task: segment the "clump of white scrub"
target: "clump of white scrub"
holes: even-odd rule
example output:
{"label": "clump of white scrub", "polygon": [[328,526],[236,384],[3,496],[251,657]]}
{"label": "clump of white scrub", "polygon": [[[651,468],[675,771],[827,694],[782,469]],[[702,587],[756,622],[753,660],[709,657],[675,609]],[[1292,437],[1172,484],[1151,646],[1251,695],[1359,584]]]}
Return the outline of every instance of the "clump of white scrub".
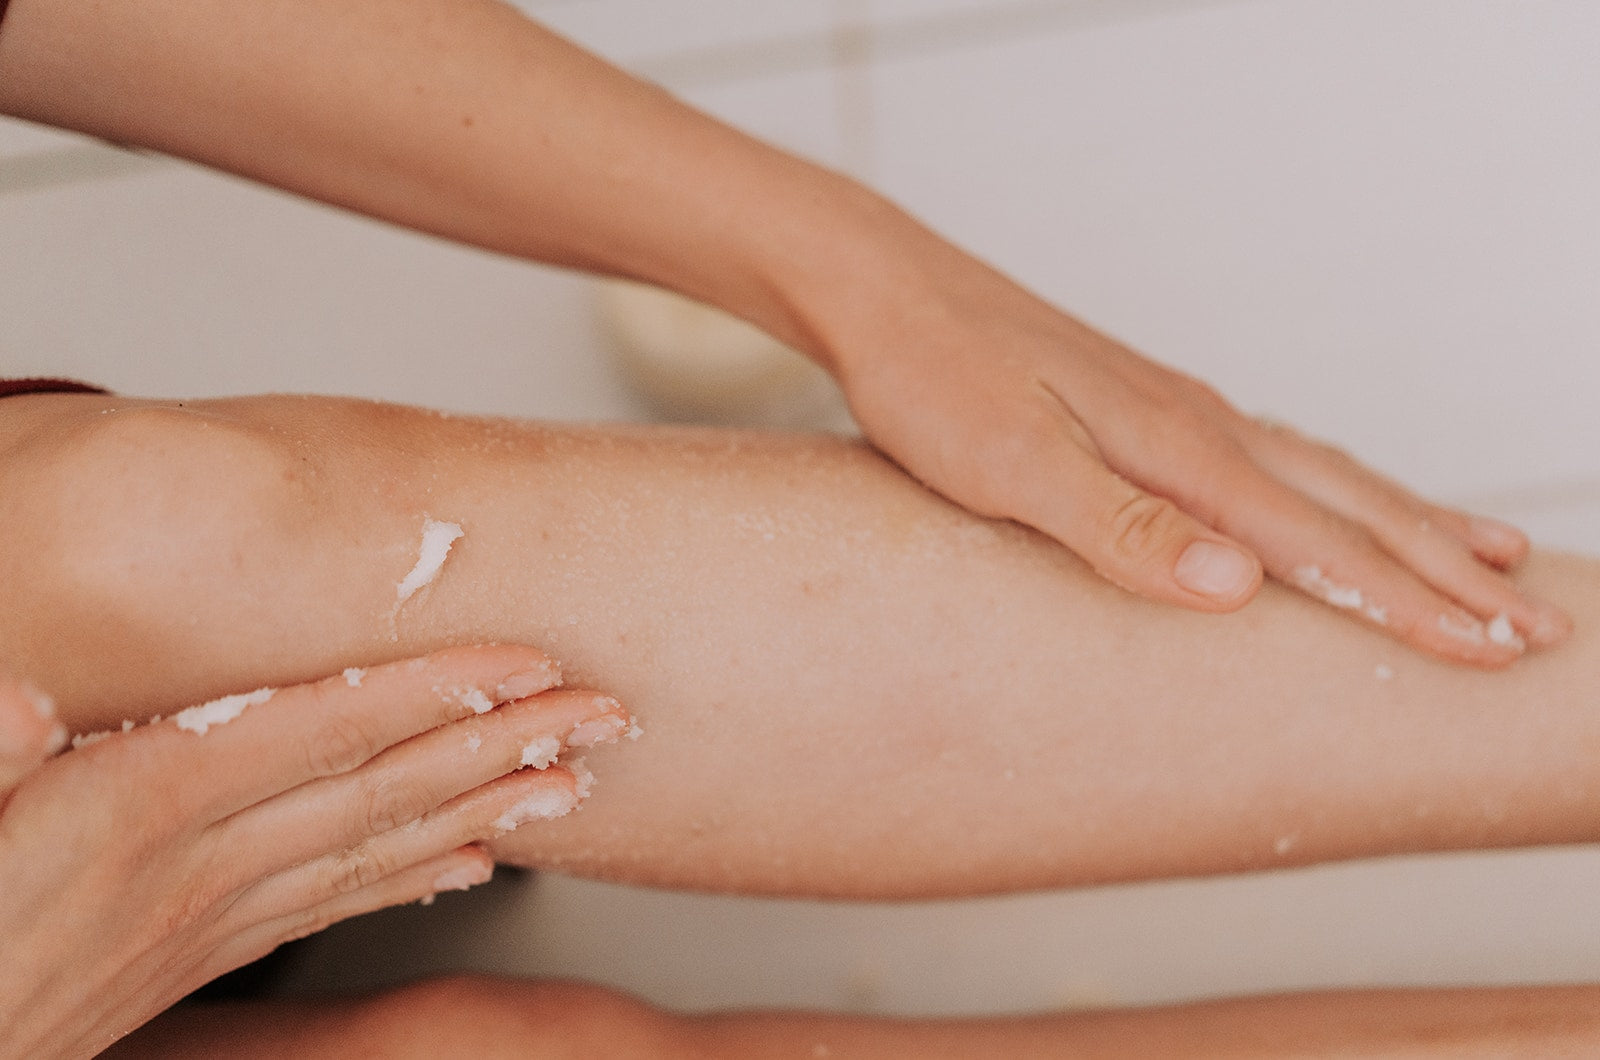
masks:
{"label": "clump of white scrub", "polygon": [[458,524],[436,520],[430,517],[425,517],[419,555],[414,567],[397,586],[397,607],[405,602],[419,590],[433,581],[441,570],[455,541],[464,536],[464,532]]}
{"label": "clump of white scrub", "polygon": [[463,705],[468,706],[476,714],[480,715],[488,712],[493,709],[494,704],[485,692],[476,688],[457,690],[458,701]]}
{"label": "clump of white scrub", "polygon": [[249,707],[264,704],[276,694],[276,688],[262,688],[253,692],[225,696],[201,705],[188,708],[178,713],[174,718],[179,728],[203,735],[212,727],[222,725],[236,719]]}
{"label": "clump of white scrub", "polygon": [[482,745],[482,738],[475,733],[468,736],[465,741],[465,745],[468,751],[476,754]]}
{"label": "clump of white scrub", "polygon": [[1395,676],[1395,672],[1392,667],[1384,663],[1380,663],[1375,667],[1374,674],[1378,680],[1386,682],[1392,680]]}
{"label": "clump of white scrub", "polygon": [[1517,635],[1506,613],[1502,612],[1494,617],[1487,626],[1487,635],[1489,640],[1496,645],[1511,647],[1522,650],[1525,645],[1520,636]]}
{"label": "clump of white scrub", "polygon": [[543,769],[554,763],[561,752],[561,742],[553,737],[542,737],[527,744],[522,750],[520,762],[521,766]]}
{"label": "clump of white scrub", "polygon": [[363,668],[352,667],[344,670],[342,675],[350,688],[360,688],[366,672]]}
{"label": "clump of white scrub", "polygon": [[528,822],[539,819],[555,819],[566,815],[576,808],[580,798],[575,792],[559,789],[549,789],[530,794],[511,806],[492,823],[499,834],[505,834]]}
{"label": "clump of white scrub", "polygon": [[1294,585],[1338,609],[1357,611],[1377,625],[1385,625],[1387,621],[1387,609],[1365,598],[1360,590],[1352,586],[1343,586],[1334,582],[1316,565],[1305,565],[1296,568],[1292,574]]}

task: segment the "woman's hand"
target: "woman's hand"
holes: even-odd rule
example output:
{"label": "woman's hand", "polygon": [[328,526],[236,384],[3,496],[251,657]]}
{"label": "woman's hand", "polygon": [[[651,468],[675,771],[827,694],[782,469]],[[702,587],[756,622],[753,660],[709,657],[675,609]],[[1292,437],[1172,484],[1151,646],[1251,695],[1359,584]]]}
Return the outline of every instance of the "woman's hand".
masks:
{"label": "woman's hand", "polygon": [[0,1057],[92,1055],[204,982],[342,918],[484,882],[492,864],[472,843],[575,808],[587,792],[587,773],[549,762],[560,752],[620,736],[630,719],[614,700],[591,692],[558,690],[558,667],[532,649],[506,646],[452,650],[280,691],[236,715],[225,705],[118,733],[46,761],[61,736],[37,697],[20,685],[0,683],[0,759],[10,779],[0,793],[0,933]]}
{"label": "woman's hand", "polygon": [[1528,643],[1544,647],[1565,638],[1571,622],[1558,608],[1523,595],[1502,572],[1525,556],[1528,541],[1513,528],[1427,503],[1332,448],[1242,415],[1208,387],[1135,353],[1062,313],[903,217],[889,223],[899,248],[877,281],[854,295],[855,312],[812,315],[813,327],[867,437],[926,484],[976,512],[1033,526],[1074,550],[1108,580],[1142,595],[1203,611],[1233,611],[1255,595],[1263,571],[1424,651],[1485,667],[1511,663]]}

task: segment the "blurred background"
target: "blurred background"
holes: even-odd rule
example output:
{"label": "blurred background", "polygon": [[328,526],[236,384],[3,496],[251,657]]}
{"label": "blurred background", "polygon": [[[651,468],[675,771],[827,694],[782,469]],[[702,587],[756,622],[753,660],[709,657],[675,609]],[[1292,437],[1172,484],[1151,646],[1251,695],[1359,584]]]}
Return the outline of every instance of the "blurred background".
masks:
{"label": "blurred background", "polygon": [[[1600,4],[1571,0],[521,0],[531,15],[736,125],[869,181],[950,236],[1100,328],[1217,386],[1238,404],[1330,439],[1430,495],[1515,520],[1545,544],[1600,553]],[[837,396],[754,337],[690,308],[415,236],[184,165],[9,121],[0,128],[0,375],[77,375],[131,394],[188,397],[271,390],[351,394],[465,411],[584,421],[678,418],[848,430]],[[674,1006],[809,1005],[867,1012],[996,1012],[1338,985],[1600,981],[1600,853],[1570,849],[1406,859],[1222,879],[887,908],[667,895],[549,877],[511,876],[480,892],[352,923],[313,944],[296,973],[306,989],[376,984],[446,967],[586,977]]]}

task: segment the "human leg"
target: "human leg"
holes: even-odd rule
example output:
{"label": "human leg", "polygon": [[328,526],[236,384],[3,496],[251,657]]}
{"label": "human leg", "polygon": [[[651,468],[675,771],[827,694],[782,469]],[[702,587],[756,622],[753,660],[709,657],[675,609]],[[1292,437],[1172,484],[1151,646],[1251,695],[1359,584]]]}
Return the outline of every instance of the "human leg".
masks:
{"label": "human leg", "polygon": [[[953,894],[1249,869],[1403,851],[1592,840],[1600,830],[1600,721],[1591,708],[1600,658],[1600,565],[1573,557],[1535,556],[1521,578],[1574,613],[1580,630],[1566,646],[1489,675],[1408,655],[1370,631],[1284,592],[1269,592],[1239,615],[1213,618],[1140,602],[1101,584],[1065,552],[1014,526],[979,520],[937,499],[869,451],[837,441],[690,431],[581,430],[459,418],[366,403],[271,397],[157,408],[97,398],[41,397],[16,419],[0,492],[18,549],[8,553],[0,661],[56,694],[66,717],[87,728],[114,722],[106,705],[132,701],[150,709],[474,640],[538,643],[577,681],[614,691],[643,720],[644,739],[591,757],[602,788],[582,814],[496,848],[502,858],[584,874],[679,887],[873,897]],[[402,605],[396,598],[429,517],[463,527],[436,581]]]}

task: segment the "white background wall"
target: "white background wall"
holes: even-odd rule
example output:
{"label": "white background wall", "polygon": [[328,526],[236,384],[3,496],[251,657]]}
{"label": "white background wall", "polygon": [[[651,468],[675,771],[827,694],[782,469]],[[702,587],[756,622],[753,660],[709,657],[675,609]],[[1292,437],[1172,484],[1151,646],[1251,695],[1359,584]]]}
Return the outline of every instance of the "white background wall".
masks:
{"label": "white background wall", "polygon": [[[1600,552],[1600,62],[1600,4],[1558,0],[525,0],[536,16],[752,131],[864,177],[1032,286],[1144,350],[1212,381],[1243,405],[1327,436],[1430,493],[1518,518],[1551,543]],[[805,1003],[884,1011],[999,1010],[1102,1001],[1140,1001],[1335,983],[1600,980],[1600,857],[1576,850],[1401,860],[1272,875],[893,909],[661,896],[549,878],[354,926],[318,956],[307,982],[349,978],[347,943],[359,942],[380,978],[468,957],[480,967],[592,976],[674,1004]],[[569,419],[642,418],[646,412],[610,365],[584,280],[415,237],[194,169],[0,123],[0,374],[72,374],[137,393],[198,395],[275,389],[351,393],[474,411]],[[406,944],[383,958],[382,927],[406,931]]]}

